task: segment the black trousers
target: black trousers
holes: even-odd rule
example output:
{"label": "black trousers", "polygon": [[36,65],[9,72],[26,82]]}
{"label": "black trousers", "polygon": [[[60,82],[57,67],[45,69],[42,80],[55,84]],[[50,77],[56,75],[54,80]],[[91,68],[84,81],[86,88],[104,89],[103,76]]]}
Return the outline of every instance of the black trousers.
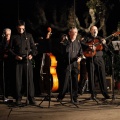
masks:
{"label": "black trousers", "polygon": [[[72,66],[69,65],[66,70],[65,78],[65,82],[64,83],[63,88],[60,92],[58,96],[59,99],[63,99],[66,93],[68,87],[70,87],[71,88],[72,87],[72,91],[71,89],[69,89],[73,92],[71,94],[73,98],[73,99],[77,99],[78,95],[77,96],[78,92],[78,68],[71,65]],[[72,84],[72,85],[71,87],[71,82]]]}
{"label": "black trousers", "polygon": [[28,98],[29,100],[33,98],[34,96],[34,89],[33,74],[33,69],[32,62],[28,60],[28,62],[25,61],[19,62],[16,63],[16,86],[17,98],[15,99],[20,100],[22,99],[22,94],[23,82],[25,86],[24,86],[26,90],[28,86]]}
{"label": "black trousers", "polygon": [[89,58],[86,60],[86,65],[88,73],[89,85],[90,91],[92,95],[95,95],[95,84],[96,78],[99,83],[100,88],[103,96],[106,97],[108,96],[107,88],[106,77],[105,73],[105,69],[104,58],[103,60],[102,56],[97,57]]}
{"label": "black trousers", "polygon": [[0,94],[4,95],[4,97],[13,96],[15,99],[15,90],[16,92],[15,87],[15,74],[14,76],[15,69],[14,62],[9,59],[5,59],[5,60],[0,61]]}

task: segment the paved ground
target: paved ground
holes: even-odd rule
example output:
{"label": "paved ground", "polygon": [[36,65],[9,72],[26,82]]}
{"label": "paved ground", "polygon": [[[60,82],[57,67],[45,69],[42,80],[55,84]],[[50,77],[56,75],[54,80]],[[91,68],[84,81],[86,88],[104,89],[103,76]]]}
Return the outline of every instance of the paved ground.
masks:
{"label": "paved ground", "polygon": [[[35,97],[35,98],[37,102],[37,106],[32,106],[28,105],[23,107],[18,107],[14,106],[14,102],[12,103],[6,104],[1,101],[0,108],[0,120],[119,120],[120,118],[120,96],[117,92],[114,96],[114,99],[110,99],[106,101],[102,100],[103,96],[100,94],[99,93],[97,97],[98,103],[96,101],[92,100],[86,100],[91,96],[88,94],[79,95],[79,104],[75,105],[74,104],[70,102],[70,98],[69,95],[65,95],[67,96],[64,98],[62,103],[56,101],[56,94],[54,94],[54,98],[52,95],[51,101],[42,101],[44,97],[40,96],[41,97]],[[26,97],[23,97],[23,104],[26,100]],[[10,96],[9,99],[11,99],[14,101]],[[113,94],[111,93],[110,95],[112,96]]]}

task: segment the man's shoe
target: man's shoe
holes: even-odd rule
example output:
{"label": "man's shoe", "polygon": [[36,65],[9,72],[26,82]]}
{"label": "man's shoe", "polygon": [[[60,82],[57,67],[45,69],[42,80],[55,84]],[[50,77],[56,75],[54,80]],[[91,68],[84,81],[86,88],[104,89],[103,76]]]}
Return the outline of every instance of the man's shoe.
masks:
{"label": "man's shoe", "polygon": [[79,101],[77,99],[73,99],[73,103],[75,104],[79,104]]}
{"label": "man's shoe", "polygon": [[36,105],[36,104],[35,100],[30,100],[29,103],[31,105]]}
{"label": "man's shoe", "polygon": [[31,98],[28,98],[30,106],[31,105],[36,105],[35,98],[34,97],[30,97]]}
{"label": "man's shoe", "polygon": [[111,96],[107,95],[103,97],[105,97],[105,99],[110,99],[110,97]]}
{"label": "man's shoe", "polygon": [[91,99],[95,100],[97,96],[96,92],[95,94],[91,94]]}
{"label": "man's shoe", "polygon": [[96,97],[95,96],[91,96],[91,100],[93,100],[97,102],[98,103],[99,103]]}
{"label": "man's shoe", "polygon": [[21,100],[17,100],[16,102],[17,106],[22,106],[22,104]]}
{"label": "man's shoe", "polygon": [[57,102],[62,102],[62,99],[58,98],[57,97]]}
{"label": "man's shoe", "polygon": [[44,101],[50,101],[52,99],[48,96],[44,98]]}

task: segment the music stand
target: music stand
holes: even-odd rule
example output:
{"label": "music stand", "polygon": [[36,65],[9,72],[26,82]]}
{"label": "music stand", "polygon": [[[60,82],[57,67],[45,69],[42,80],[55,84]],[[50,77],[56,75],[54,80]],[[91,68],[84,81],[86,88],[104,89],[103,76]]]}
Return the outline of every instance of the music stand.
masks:
{"label": "music stand", "polygon": [[115,51],[119,51],[120,49],[120,41],[112,41],[112,44]]}
{"label": "music stand", "polygon": [[[114,61],[114,55],[112,55],[112,87],[113,91],[112,89],[113,93],[112,98],[112,103],[115,99],[114,88],[115,87],[114,82],[114,65],[113,67]],[[120,51],[120,41],[112,41],[112,44],[115,51]]]}

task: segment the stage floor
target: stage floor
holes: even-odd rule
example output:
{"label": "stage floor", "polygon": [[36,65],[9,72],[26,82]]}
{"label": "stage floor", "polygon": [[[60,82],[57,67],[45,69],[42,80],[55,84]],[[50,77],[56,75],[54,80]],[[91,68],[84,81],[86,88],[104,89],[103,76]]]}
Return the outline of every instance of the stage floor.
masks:
{"label": "stage floor", "polygon": [[[20,107],[14,106],[15,104],[15,100],[10,97],[8,98],[14,101],[11,103],[3,103],[2,99],[0,102],[0,120],[119,120],[120,118],[120,96],[119,92],[115,92],[115,94],[111,93],[110,94],[111,98],[113,96],[115,97],[107,100],[103,100],[103,96],[100,94],[97,95],[97,99],[98,103],[94,100],[87,100],[90,98],[90,94],[84,93],[86,94],[80,95],[79,94],[78,101],[79,99],[79,104],[73,104],[71,101],[70,96],[68,93],[65,97],[62,102],[57,102],[56,95],[57,97],[57,93],[52,93],[50,101],[42,101],[45,97],[47,95],[42,95],[39,97],[35,97],[37,104],[36,106],[26,105],[28,106]],[[26,97],[23,97],[22,102],[25,103],[26,99]]]}

